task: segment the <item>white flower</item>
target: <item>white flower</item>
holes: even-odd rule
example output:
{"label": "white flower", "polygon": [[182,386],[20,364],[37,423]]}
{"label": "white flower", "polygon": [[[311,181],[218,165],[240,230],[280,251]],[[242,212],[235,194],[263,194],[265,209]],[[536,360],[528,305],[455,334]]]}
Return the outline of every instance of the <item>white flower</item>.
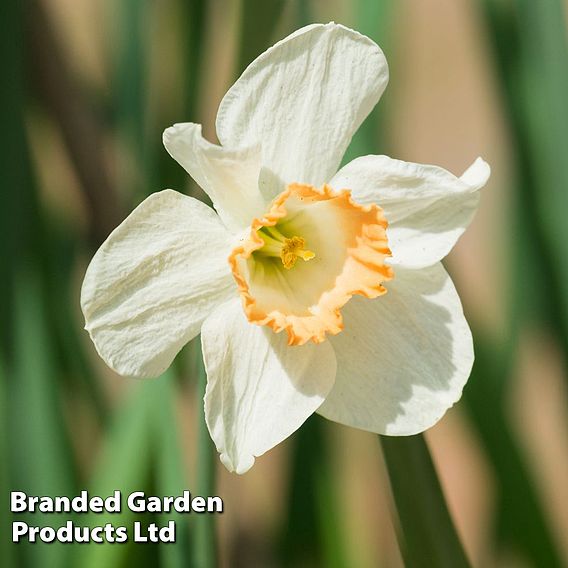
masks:
{"label": "white flower", "polygon": [[203,140],[199,124],[178,124],[164,131],[164,144],[169,152],[210,196],[215,210],[194,199],[168,189],[150,196],[112,233],[93,258],[83,284],[81,301],[87,329],[101,357],[120,374],[141,377],[157,376],[168,367],[179,350],[201,331],[208,381],[205,403],[207,424],[225,467],[240,474],[247,471],[258,457],[290,435],[314,412],[341,423],[384,435],[411,435],[431,427],[460,396],[473,362],[472,338],[456,290],[440,262],[469,224],[478,204],[479,190],[488,180],[489,166],[480,158],[459,178],[438,167],[414,164],[372,155],[356,159],[336,172],[354,132],[378,101],[388,81],[388,67],[382,51],[370,39],[338,24],[306,26],[272,47],[252,63],[224,97],[216,119],[220,147]]}

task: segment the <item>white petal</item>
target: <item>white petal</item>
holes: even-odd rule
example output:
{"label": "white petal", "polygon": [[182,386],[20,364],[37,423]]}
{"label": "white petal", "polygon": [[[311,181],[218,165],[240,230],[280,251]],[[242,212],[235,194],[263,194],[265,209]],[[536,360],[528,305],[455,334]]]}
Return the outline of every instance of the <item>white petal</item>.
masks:
{"label": "white petal", "polygon": [[378,101],[388,82],[388,67],[382,51],[372,40],[339,24],[313,25],[301,29],[279,42],[256,59],[245,71],[223,98],[217,116],[217,134],[222,143],[227,146],[260,144],[262,149],[261,189],[268,200],[281,192],[288,183],[301,182],[319,186],[330,179],[336,171],[353,134]]}
{"label": "white petal", "polygon": [[163,142],[168,152],[193,178],[210,197],[214,206],[225,225],[233,231],[238,231],[249,226],[253,218],[263,215],[265,208],[265,203],[259,190],[258,183],[260,168],[260,151],[255,144],[246,148],[230,149],[213,144],[202,138],[201,125],[190,123],[181,123],[166,129],[163,135]]}
{"label": "white petal", "polygon": [[464,317],[460,301],[452,282],[440,263],[422,270],[399,269],[393,281],[387,284],[388,293],[375,300],[353,298],[344,309],[345,331],[331,339],[337,356],[338,368],[335,386],[318,412],[329,419],[355,427],[381,434],[394,435],[412,435],[423,431],[436,423],[459,398],[470,373],[474,357],[471,333]]}
{"label": "white petal", "polygon": [[416,268],[432,265],[446,256],[470,223],[477,208],[479,200],[479,191],[486,183],[490,174],[490,166],[479,157],[460,178],[439,167],[409,163],[384,156],[370,156],[355,159],[340,170],[330,183],[336,189],[352,189],[355,200],[364,204],[375,203],[382,207],[389,225],[387,232],[390,247],[393,253],[392,264]]}
{"label": "white petal", "polygon": [[276,334],[264,326],[253,325],[246,320],[239,300],[234,300],[219,307],[204,323],[202,331],[202,345],[208,380],[205,402],[205,409],[207,424],[223,463],[229,470],[242,474],[252,467],[255,459],[288,437],[318,408],[332,388],[336,370],[336,362],[332,347],[328,342],[320,345],[288,346],[285,334]]}
{"label": "white petal", "polygon": [[113,231],[94,256],[87,270],[81,292],[81,303],[88,330],[98,352],[108,365],[122,375],[142,377],[157,376],[166,369],[183,345],[198,333],[202,322],[219,303],[227,300],[236,289],[230,273],[227,257],[230,251],[230,236],[212,209],[194,199],[171,190],[166,190],[151,195],[136,208],[122,224]]}

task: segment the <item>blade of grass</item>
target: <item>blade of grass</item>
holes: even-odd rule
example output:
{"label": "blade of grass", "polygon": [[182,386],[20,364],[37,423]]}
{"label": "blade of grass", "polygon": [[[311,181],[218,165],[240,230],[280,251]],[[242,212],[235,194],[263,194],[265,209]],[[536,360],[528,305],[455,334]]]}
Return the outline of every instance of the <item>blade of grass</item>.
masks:
{"label": "blade of grass", "polygon": [[[167,374],[172,376],[164,377],[159,382],[159,387],[161,394],[161,404],[157,405],[155,419],[157,426],[155,434],[158,455],[157,460],[156,485],[159,494],[164,496],[171,495],[181,495],[185,488],[185,477],[181,458],[182,453],[179,441],[178,428],[175,413],[176,382],[171,369]],[[171,519],[176,523],[176,541],[174,545],[160,545],[160,555],[161,565],[165,568],[184,568],[190,564],[190,556],[188,523],[186,517],[179,513],[160,514],[160,520],[163,526]]]}
{"label": "blade of grass", "polygon": [[80,339],[80,325],[76,317],[76,309],[79,304],[79,290],[75,288],[74,272],[83,243],[79,242],[78,236],[71,231],[67,225],[60,223],[56,226],[55,220],[39,218],[43,235],[40,262],[46,297],[47,323],[53,335],[53,350],[59,371],[60,385],[65,392],[82,390],[100,425],[105,425],[108,412],[106,398],[100,381],[87,361],[84,346]]}
{"label": "blade of grass", "polygon": [[[2,55],[4,88],[0,90],[0,115],[3,128],[0,150],[0,165],[4,173],[0,212],[3,234],[2,261],[0,270],[1,296],[0,312],[2,357],[9,373],[4,382],[6,432],[8,436],[8,447],[4,449],[3,461],[7,467],[11,490],[23,490],[33,495],[55,495],[73,493],[76,486],[76,472],[58,392],[59,371],[52,356],[53,342],[47,322],[42,273],[46,243],[43,221],[39,211],[24,129],[24,63],[22,57],[24,32],[22,3],[9,0],[0,6],[1,16],[0,51]],[[64,545],[23,544],[18,547],[10,546],[14,565],[66,566],[68,555]],[[54,521],[42,514],[19,516],[32,525],[53,525]]]}
{"label": "blade of grass", "polygon": [[[28,59],[30,74],[34,79],[34,91],[60,128],[72,161],[92,212],[91,225],[91,242],[97,244],[109,233],[117,219],[118,209],[101,153],[102,130],[83,94],[74,82],[66,60],[54,34],[48,14],[40,0],[33,0],[26,9],[27,21],[26,36],[32,56]],[[76,260],[76,235],[69,235],[68,227],[54,229],[38,205],[33,180],[28,179],[23,183],[13,185],[21,188],[26,187],[33,191],[9,193],[30,193],[21,210],[10,213],[25,227],[24,219],[34,228],[27,228],[34,243],[20,245],[22,249],[33,249],[41,269],[49,299],[47,307],[50,328],[55,329],[56,351],[61,357],[62,371],[71,371],[81,378],[87,394],[101,422],[105,419],[106,405],[98,382],[86,363],[77,334],[68,332],[76,327],[69,300],[75,297],[75,291],[70,289],[71,274]],[[20,161],[27,171],[27,178],[31,177],[25,142],[20,150],[20,158],[4,169],[11,172]],[[13,131],[23,131],[21,125]],[[21,242],[17,237],[13,242]]]}
{"label": "blade of grass", "polygon": [[295,3],[295,18],[297,23],[297,27],[299,28],[313,22],[312,4],[311,0],[296,0]]}
{"label": "blade of grass", "polygon": [[[11,534],[12,517],[9,505],[9,493],[12,488],[11,436],[14,436],[9,411],[8,363],[12,361],[13,334],[14,326],[13,308],[14,272],[19,255],[18,246],[22,241],[22,223],[18,214],[26,184],[25,143],[21,103],[23,87],[22,71],[23,67],[21,44],[22,30],[21,3],[16,0],[7,0],[0,4],[0,53],[3,77],[3,86],[0,90],[0,122],[3,127],[0,136],[0,168],[3,173],[3,189],[0,193],[0,224],[2,231],[0,242],[0,334],[0,411],[2,431],[0,441],[0,506],[3,513],[0,517],[0,533],[7,536],[0,542],[0,565],[5,566],[15,566],[22,559],[16,556],[21,550],[16,551],[7,535]],[[10,188],[20,188],[12,192]]]}
{"label": "blade of grass", "polygon": [[[498,522],[497,527],[501,541],[509,544],[524,554],[534,566],[560,567],[562,563],[553,540],[534,485],[503,410],[504,403],[502,374],[511,374],[511,359],[506,352],[500,352],[478,341],[476,347],[476,361],[467,390],[466,403],[495,472],[498,492]],[[489,408],[487,401],[492,401]]]}
{"label": "blade of grass", "polygon": [[[542,207],[562,207],[557,195],[549,204],[547,195],[558,190],[550,185],[550,177],[541,175],[535,154],[546,150],[550,142],[548,133],[534,129],[535,109],[531,97],[553,98],[546,103],[558,108],[557,95],[567,87],[559,86],[559,93],[545,93],[552,81],[566,81],[567,72],[557,62],[527,61],[527,48],[533,53],[541,47],[526,45],[535,41],[535,36],[543,33],[542,22],[529,21],[529,10],[539,10],[543,7],[523,5],[524,15],[515,13],[515,5],[487,0],[482,4],[496,71],[496,76],[503,100],[502,107],[511,129],[516,172],[515,186],[517,190],[513,206],[515,232],[513,239],[514,264],[512,270],[513,291],[509,296],[509,339],[504,346],[488,346],[478,341],[476,345],[476,361],[465,399],[495,471],[499,486],[498,530],[500,540],[522,552],[534,565],[561,566],[560,557],[530,475],[507,421],[506,396],[518,343],[518,331],[523,325],[534,326],[535,320],[542,324],[547,318],[565,352],[568,348],[568,322],[564,314],[564,284],[550,242]],[[562,27],[559,16],[549,32],[556,38],[541,38],[542,42],[554,42],[556,52],[547,54],[562,61],[566,41],[561,39]],[[550,72],[552,65],[562,77],[542,81],[541,64]],[[558,135],[556,127],[566,121],[566,107],[553,120],[558,122],[551,130]],[[535,30],[527,30],[529,37],[522,33],[517,23],[524,20],[524,27],[535,26]],[[554,0],[543,9],[562,13]],[[532,266],[533,279],[525,278],[527,266]],[[539,94],[526,87],[532,81]],[[564,164],[556,158],[555,169],[562,168]],[[487,400],[492,400],[492,412],[487,411]],[[535,290],[547,290],[547,294],[534,294]],[[542,125],[550,124],[550,117]]]}
{"label": "blade of grass", "polygon": [[329,446],[325,434],[326,421],[315,414],[307,420],[292,437],[293,449],[289,487],[288,508],[280,539],[280,553],[285,566],[323,566],[340,567],[349,565],[338,507],[337,494],[330,465]]}
{"label": "blade of grass", "polygon": [[[84,524],[89,526],[102,525],[109,522],[115,526],[126,526],[131,536],[133,521],[143,521],[140,515],[131,511],[126,505],[126,499],[131,492],[148,490],[151,483],[152,469],[157,453],[155,432],[161,428],[157,421],[159,415],[156,411],[156,406],[164,403],[161,392],[163,388],[162,381],[172,380],[165,375],[158,379],[133,385],[134,392],[130,394],[125,404],[117,409],[113,422],[107,435],[90,484],[90,494],[107,497],[117,490],[121,491],[123,498],[120,514],[108,513],[89,516]],[[127,559],[131,560],[135,545],[129,538],[129,544],[83,544],[76,547],[75,565],[85,568],[96,568],[103,566],[110,568],[122,566]],[[146,549],[147,544],[138,546]],[[155,551],[148,550],[153,556]]]}
{"label": "blade of grass", "polygon": [[[511,129],[517,178],[519,206],[517,214],[528,215],[531,242],[536,249],[533,272],[540,275],[548,292],[543,301],[547,310],[540,310],[541,320],[543,313],[556,334],[564,352],[568,354],[568,304],[565,289],[568,264],[564,249],[566,241],[566,227],[559,212],[565,210],[568,205],[566,194],[562,189],[568,182],[568,170],[565,166],[563,153],[564,135],[568,122],[568,110],[564,102],[568,96],[568,73],[562,63],[568,56],[562,6],[555,0],[533,6],[517,1],[512,5],[506,5],[495,0],[486,0],[482,3],[496,68],[496,75],[503,99],[503,109]],[[543,22],[549,22],[551,27],[549,32]]]}
{"label": "blade of grass", "polygon": [[[372,39],[384,50],[388,61],[392,66],[392,54],[390,48],[392,41],[392,25],[395,8],[391,0],[359,0],[354,3],[356,30]],[[369,154],[377,154],[381,145],[385,142],[384,138],[381,134],[381,127],[388,109],[384,101],[379,102],[355,134],[343,159],[343,165],[357,157]]]}
{"label": "blade of grass", "polygon": [[285,0],[242,0],[240,31],[240,50],[238,58],[238,70],[239,74],[261,53],[271,45],[273,35],[285,5]]}
{"label": "blade of grass", "polygon": [[568,47],[565,4],[559,0],[550,0],[546,2],[529,2],[525,0],[515,0],[518,14],[521,62],[521,91],[519,95],[523,104],[523,117],[526,123],[527,139],[534,175],[533,191],[538,213],[535,219],[542,231],[544,243],[550,257],[555,279],[553,310],[558,313],[558,334],[566,357],[568,357],[568,232],[565,216],[568,209],[568,168],[566,164],[566,133],[568,129],[568,78]]}
{"label": "blade of grass", "polygon": [[143,158],[146,150],[145,139],[145,124],[147,64],[147,54],[144,48],[145,28],[147,9],[147,3],[136,0],[124,0],[118,7],[119,35],[117,81],[117,91],[116,95],[118,124],[120,132],[127,138],[128,144],[133,149],[137,158]]}
{"label": "blade of grass", "polygon": [[199,89],[199,80],[202,75],[202,59],[204,42],[205,38],[204,32],[205,30],[206,2],[202,0],[196,0],[189,3],[185,2],[180,3],[185,12],[186,20],[188,23],[187,44],[184,50],[186,55],[185,59],[186,81],[186,112],[189,119],[193,120],[197,113]]}
{"label": "blade of grass", "polygon": [[317,504],[313,489],[315,464],[322,458],[322,423],[317,417],[310,417],[292,437],[293,451],[291,458],[291,470],[287,500],[288,508],[285,515],[282,530],[280,548],[280,555],[285,566],[311,565],[315,566],[323,564],[321,556],[322,550],[318,523]]}
{"label": "blade of grass", "polygon": [[0,165],[3,187],[0,193],[0,221],[3,237],[0,241],[0,336],[0,345],[6,364],[10,364],[13,326],[13,310],[14,270],[22,251],[29,243],[28,229],[30,221],[26,206],[29,192],[26,144],[23,121],[22,99],[24,100],[23,78],[22,31],[22,4],[17,0],[7,0],[0,4],[0,50],[3,78],[3,86],[0,90],[0,122],[2,126],[0,137]]}
{"label": "blade of grass", "polygon": [[[192,344],[198,365],[197,374],[197,380],[196,399],[199,411],[197,415],[197,475],[195,491],[198,496],[209,496],[215,494],[215,486],[217,461],[215,448],[211,440],[205,420],[203,398],[205,394],[207,379],[201,353],[201,342],[196,340]],[[198,568],[213,568],[218,565],[214,515],[202,515],[193,519],[192,527],[193,531],[193,567]]]}
{"label": "blade of grass", "polygon": [[13,516],[10,512],[9,498],[11,487],[9,471],[9,457],[8,416],[8,411],[7,386],[3,360],[0,354],[0,417],[2,417],[2,431],[0,435],[0,490],[1,494],[0,501],[0,506],[5,513],[0,516],[0,533],[7,536],[0,541],[0,565],[9,567],[16,565],[14,551],[14,547],[7,535],[11,535]]}
{"label": "blade of grass", "polygon": [[336,489],[338,482],[333,470],[330,466],[331,460],[329,453],[329,443],[326,438],[324,428],[325,422],[315,415],[313,420],[320,423],[320,455],[316,455],[312,462],[312,472],[311,486],[315,493],[317,520],[323,560],[323,565],[330,568],[342,568],[350,565],[339,504]]}
{"label": "blade of grass", "polygon": [[145,196],[156,187],[155,179],[156,169],[156,151],[157,145],[154,140],[150,140],[148,134],[149,117],[147,112],[148,84],[148,59],[147,46],[148,23],[150,3],[138,0],[125,0],[113,6],[116,11],[118,52],[116,58],[114,103],[116,110],[116,124],[119,136],[131,153],[137,170],[136,187],[129,188],[132,195]]}
{"label": "blade of grass", "polygon": [[[199,122],[199,100],[202,77],[205,71],[203,63],[206,24],[207,4],[206,0],[193,0],[189,3],[185,0],[178,0],[177,9],[182,20],[181,33],[178,43],[180,56],[184,75],[182,85],[185,97],[181,109],[169,109],[168,114],[157,118],[161,128],[169,127],[172,123],[188,120],[194,122]],[[190,195],[199,198],[204,197],[202,191],[196,191],[195,183],[161,146],[158,153],[159,186],[173,188],[182,191],[189,186]],[[161,131],[157,136],[157,140],[161,140]]]}
{"label": "blade of grass", "polygon": [[[13,383],[11,384],[9,414],[11,438],[11,460],[14,490],[24,491],[31,495],[72,495],[76,493],[75,468],[72,458],[73,454],[66,433],[66,427],[58,393],[56,373],[51,356],[51,341],[45,322],[45,310],[36,273],[31,268],[20,273],[16,289],[14,349]],[[46,544],[41,543],[26,545],[22,550],[32,565],[66,566],[68,549],[63,543]],[[36,513],[23,520],[33,525],[56,525],[61,520],[42,513]]]}
{"label": "blade of grass", "polygon": [[400,523],[399,542],[405,563],[408,568],[456,568],[469,566],[468,562],[446,506],[442,490],[423,435],[403,437],[380,437],[381,442]]}

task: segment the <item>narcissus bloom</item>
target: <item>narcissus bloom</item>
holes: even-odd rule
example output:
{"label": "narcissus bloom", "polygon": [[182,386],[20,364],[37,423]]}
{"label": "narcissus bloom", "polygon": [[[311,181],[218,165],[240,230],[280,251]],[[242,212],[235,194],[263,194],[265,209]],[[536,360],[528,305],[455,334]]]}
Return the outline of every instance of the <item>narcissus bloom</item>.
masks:
{"label": "narcissus bloom", "polygon": [[208,381],[205,402],[207,424],[225,467],[240,474],[248,470],[259,456],[292,434],[314,411],[334,421],[381,434],[410,436],[432,426],[460,396],[473,362],[472,338],[456,291],[440,260],[448,253],[471,220],[478,204],[479,190],[487,181],[490,167],[480,158],[459,178],[436,166],[418,165],[375,155],[358,158],[337,171],[351,137],[377,102],[388,82],[388,67],[381,49],[368,38],[334,23],[303,27],[265,52],[250,65],[221,101],[216,124],[220,146],[204,140],[199,124],[178,124],[164,131],[164,146],[211,198],[214,208],[169,189],[150,196],[112,233],[93,258],[83,282],[81,302],[89,333],[102,359],[120,374],[141,377],[159,376],[188,341],[201,332]]}

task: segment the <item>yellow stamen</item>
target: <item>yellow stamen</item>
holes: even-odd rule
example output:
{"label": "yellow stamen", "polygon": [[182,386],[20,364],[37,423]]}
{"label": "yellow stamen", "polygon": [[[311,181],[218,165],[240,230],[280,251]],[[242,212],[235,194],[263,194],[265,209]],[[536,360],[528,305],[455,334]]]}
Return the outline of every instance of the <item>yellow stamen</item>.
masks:
{"label": "yellow stamen", "polygon": [[285,268],[289,270],[295,265],[298,257],[303,259],[305,261],[309,261],[315,257],[315,253],[309,250],[305,250],[305,238],[295,236],[294,237],[285,239],[280,255],[280,257]]}
{"label": "yellow stamen", "polygon": [[295,265],[298,258],[302,258],[305,262],[315,258],[315,253],[309,250],[305,249],[306,243],[304,238],[297,236],[293,236],[289,238],[282,234],[276,226],[271,226],[260,229],[258,233],[264,241],[264,246],[254,253],[262,256],[279,257],[284,267],[289,270]]}

